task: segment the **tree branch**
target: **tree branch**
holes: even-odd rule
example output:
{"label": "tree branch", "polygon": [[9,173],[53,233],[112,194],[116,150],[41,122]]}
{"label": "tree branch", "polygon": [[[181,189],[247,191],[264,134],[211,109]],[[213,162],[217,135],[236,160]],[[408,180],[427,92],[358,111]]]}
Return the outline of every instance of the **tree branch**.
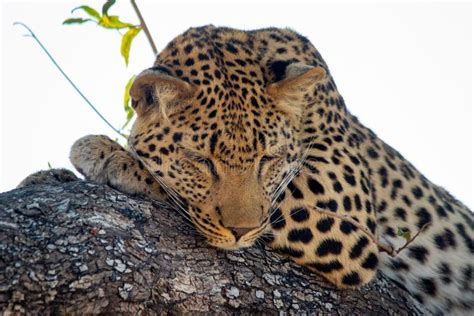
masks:
{"label": "tree branch", "polygon": [[90,314],[94,313],[121,314],[181,314],[185,313],[254,314],[300,313],[339,314],[423,314],[424,310],[404,291],[382,276],[358,290],[338,290],[313,273],[284,259],[265,247],[255,247],[241,251],[226,252],[207,246],[205,242],[177,213],[154,201],[125,195],[107,186],[77,180],[70,172],[52,169],[23,182],[21,188],[0,194],[0,314],[22,314],[34,311],[39,314]]}

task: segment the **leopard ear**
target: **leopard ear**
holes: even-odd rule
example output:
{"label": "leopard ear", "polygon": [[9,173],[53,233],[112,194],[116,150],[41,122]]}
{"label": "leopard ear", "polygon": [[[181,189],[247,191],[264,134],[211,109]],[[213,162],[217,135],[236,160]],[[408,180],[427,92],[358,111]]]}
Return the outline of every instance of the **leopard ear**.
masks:
{"label": "leopard ear", "polygon": [[327,79],[327,74],[324,68],[318,66],[314,67],[303,63],[292,63],[287,66],[285,70],[285,74],[282,80],[270,84],[266,87],[267,92],[275,101],[278,107],[284,112],[292,114],[296,114],[301,113],[303,99],[305,95],[310,94],[313,96],[313,92],[317,84],[322,82]]}
{"label": "leopard ear", "polygon": [[137,75],[131,87],[129,92],[132,102],[132,106],[139,116],[143,115],[151,110],[157,111],[166,117],[174,113],[185,101],[193,96],[195,91],[195,87],[187,82],[173,76],[166,68],[157,66],[145,70]]}

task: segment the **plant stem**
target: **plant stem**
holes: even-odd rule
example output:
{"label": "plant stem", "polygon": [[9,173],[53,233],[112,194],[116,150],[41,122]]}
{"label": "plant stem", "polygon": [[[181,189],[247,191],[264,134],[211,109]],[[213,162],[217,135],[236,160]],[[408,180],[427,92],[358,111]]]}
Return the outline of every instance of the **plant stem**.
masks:
{"label": "plant stem", "polygon": [[394,257],[400,253],[403,250],[418,237],[418,235],[424,231],[431,223],[427,223],[420,228],[420,230],[401,247],[395,250],[392,246],[385,245],[380,242],[375,235],[370,232],[367,227],[365,227],[347,215],[344,215],[332,212],[316,207],[316,211],[330,217],[335,217],[339,219],[348,221],[368,235],[368,236],[378,247],[380,251],[388,254],[389,256]]}
{"label": "plant stem", "polygon": [[396,250],[389,246],[385,245],[378,241],[378,240],[375,235],[370,232],[367,227],[365,227],[361,224],[350,217],[351,216],[336,213],[325,210],[318,207],[315,207],[316,211],[330,217],[335,217],[341,220],[345,220],[348,221],[356,227],[360,229],[366,234],[367,234],[370,239],[378,246],[380,250],[387,253],[391,256],[394,257],[396,254]]}
{"label": "plant stem", "polygon": [[157,55],[157,49],[144,19],[137,5],[135,0],[131,0],[131,3],[140,21],[140,24],[145,33],[149,43],[155,56]]}
{"label": "plant stem", "polygon": [[48,50],[42,43],[35,34],[28,26],[21,22],[16,22],[12,25],[20,25],[24,27],[30,33],[24,36],[32,37],[46,54],[60,72],[76,91],[83,99],[101,119],[112,129],[118,134],[122,137],[126,138],[123,134],[110,123],[105,118],[89,100],[81,91],[63,70],[49,52]]}
{"label": "plant stem", "polygon": [[425,231],[431,224],[431,222],[427,222],[429,223],[425,223],[417,232],[413,237],[408,240],[407,241],[403,246],[396,250],[395,249],[396,254],[400,253],[403,250],[412,242],[417,238],[419,234]]}

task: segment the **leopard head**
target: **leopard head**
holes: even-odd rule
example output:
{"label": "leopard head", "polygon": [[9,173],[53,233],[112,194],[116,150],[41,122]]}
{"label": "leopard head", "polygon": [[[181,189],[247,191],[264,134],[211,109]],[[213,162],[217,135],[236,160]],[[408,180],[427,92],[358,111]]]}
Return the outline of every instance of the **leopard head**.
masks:
{"label": "leopard head", "polygon": [[[197,230],[205,236],[209,244],[221,248],[231,250],[250,246],[267,231],[272,211],[278,205],[278,196],[298,167],[303,152],[299,135],[303,112],[299,104],[309,86],[325,78],[325,71],[320,67],[312,67],[299,63],[287,65],[283,78],[275,82],[265,82],[261,68],[258,64],[247,61],[244,66],[231,67],[237,57],[224,55],[219,58],[204,48],[194,49],[194,53],[181,56],[182,62],[169,63],[176,47],[169,47],[160,54],[154,67],[144,71],[137,76],[130,90],[132,105],[137,115],[129,140],[129,146],[161,185],[175,205],[188,216]],[[205,61],[198,67],[195,60]]]}

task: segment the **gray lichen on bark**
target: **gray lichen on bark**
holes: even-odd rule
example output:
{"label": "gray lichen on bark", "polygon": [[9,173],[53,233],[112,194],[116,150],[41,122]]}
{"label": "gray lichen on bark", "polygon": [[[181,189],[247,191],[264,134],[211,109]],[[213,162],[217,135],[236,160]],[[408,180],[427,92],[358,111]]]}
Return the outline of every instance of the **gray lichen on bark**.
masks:
{"label": "gray lichen on bark", "polygon": [[210,247],[179,214],[164,205],[139,197],[128,196],[109,187],[75,179],[69,175],[58,176],[62,171],[47,171],[41,184],[31,184],[0,195],[0,310],[3,314],[32,313],[87,314],[91,313],[160,314],[179,314],[187,312],[251,314],[255,313],[276,314],[282,311],[289,314],[418,314],[425,313],[412,299],[409,294],[381,276],[360,290],[337,290],[318,276],[274,253],[264,246],[233,252],[225,252]]}

